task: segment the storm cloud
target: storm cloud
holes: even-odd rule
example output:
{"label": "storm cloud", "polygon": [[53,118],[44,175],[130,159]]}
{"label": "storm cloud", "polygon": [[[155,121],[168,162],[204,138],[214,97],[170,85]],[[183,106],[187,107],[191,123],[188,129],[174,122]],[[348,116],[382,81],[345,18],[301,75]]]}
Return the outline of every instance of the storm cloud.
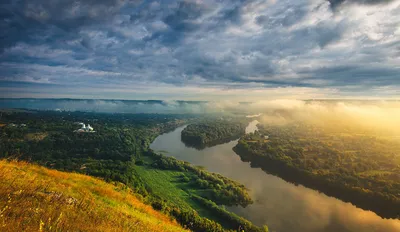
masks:
{"label": "storm cloud", "polygon": [[344,3],[364,4],[370,5],[385,4],[392,2],[394,1],[392,0],[328,0],[333,8],[334,8]]}
{"label": "storm cloud", "polygon": [[42,0],[26,1],[5,0],[0,5],[0,97],[61,97],[151,99],[200,99],[209,97],[211,92],[220,97],[237,96],[237,91],[252,92],[255,98],[288,96],[293,94],[297,97],[303,93],[303,98],[349,96],[388,97],[381,89],[389,89],[396,94],[400,81],[400,1],[346,0],[305,0],[293,1],[253,0],[249,1],[233,0],[214,1],[178,0],[159,1],[119,0],[105,1],[83,0],[75,1],[59,0],[50,2]]}

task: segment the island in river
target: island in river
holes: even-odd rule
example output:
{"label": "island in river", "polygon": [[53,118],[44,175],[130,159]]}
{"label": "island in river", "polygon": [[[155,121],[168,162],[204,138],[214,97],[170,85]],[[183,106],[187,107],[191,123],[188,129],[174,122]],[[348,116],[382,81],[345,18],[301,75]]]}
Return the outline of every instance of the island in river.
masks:
{"label": "island in river", "polygon": [[229,118],[227,119],[223,119],[209,120],[188,125],[181,133],[181,139],[184,144],[190,147],[193,147],[197,149],[203,149],[207,147],[211,147],[220,144],[226,143],[239,138],[245,134],[245,130],[249,122],[249,119],[239,118]]}

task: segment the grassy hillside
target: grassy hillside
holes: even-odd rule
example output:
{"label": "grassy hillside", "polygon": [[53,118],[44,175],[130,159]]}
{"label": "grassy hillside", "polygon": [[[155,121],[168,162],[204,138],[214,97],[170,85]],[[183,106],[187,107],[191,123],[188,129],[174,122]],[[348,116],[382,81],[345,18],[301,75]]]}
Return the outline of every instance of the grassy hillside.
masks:
{"label": "grassy hillside", "polygon": [[22,162],[9,162],[2,160],[0,164],[0,231],[185,231],[179,225],[168,217],[155,210],[150,206],[146,205],[133,195],[129,189],[122,184],[114,185],[95,178],[79,174],[62,172]]}

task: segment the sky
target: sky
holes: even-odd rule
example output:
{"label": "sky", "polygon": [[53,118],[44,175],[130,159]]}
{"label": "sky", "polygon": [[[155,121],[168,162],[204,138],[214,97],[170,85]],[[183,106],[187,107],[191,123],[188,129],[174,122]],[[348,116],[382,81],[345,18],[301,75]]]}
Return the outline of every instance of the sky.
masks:
{"label": "sky", "polygon": [[227,100],[250,101],[274,99],[346,98],[367,99],[398,99],[400,95],[400,0],[189,0],[142,0],[52,0],[2,0],[0,4],[0,98],[74,98],[97,99],[149,99],[172,100]]}

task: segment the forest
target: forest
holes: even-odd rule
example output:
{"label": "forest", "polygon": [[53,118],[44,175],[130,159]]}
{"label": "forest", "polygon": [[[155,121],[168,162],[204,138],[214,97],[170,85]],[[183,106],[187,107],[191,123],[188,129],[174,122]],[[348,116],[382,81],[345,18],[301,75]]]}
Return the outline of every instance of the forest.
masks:
{"label": "forest", "polygon": [[244,118],[227,118],[225,119],[220,119],[204,120],[200,122],[191,124],[184,129],[181,134],[181,140],[188,146],[193,147],[197,149],[202,149],[231,141],[237,139],[241,136],[245,134],[245,129],[249,121]]}
{"label": "forest", "polygon": [[[149,148],[150,143],[160,134],[167,132],[187,123],[196,122],[196,116],[181,115],[141,114],[109,114],[82,112],[29,111],[11,111],[2,113],[0,120],[0,159],[23,160],[62,171],[75,172],[98,177],[110,182],[120,182],[130,187],[137,196],[155,209],[174,218],[183,226],[194,231],[222,231],[244,229],[248,231],[264,231],[268,229],[255,226],[250,222],[223,209],[221,205],[231,206],[236,205],[246,206],[252,203],[247,189],[241,184],[217,174],[208,172],[200,167],[195,167],[186,162],[181,161],[155,153]],[[79,133],[75,132],[80,126],[81,122],[89,124],[94,128],[95,132],[91,133]],[[162,185],[167,186],[160,190]]]}
{"label": "forest", "polygon": [[292,122],[283,125],[267,124],[259,124],[259,131],[247,135],[241,138],[234,150],[244,161],[251,162],[252,167],[261,167],[264,171],[278,176],[288,181],[318,190],[326,194],[354,204],[361,208],[374,211],[379,215],[386,218],[400,218],[400,144],[394,136],[378,134],[363,129],[355,128],[351,126],[335,125],[324,126],[318,124],[302,122]]}

